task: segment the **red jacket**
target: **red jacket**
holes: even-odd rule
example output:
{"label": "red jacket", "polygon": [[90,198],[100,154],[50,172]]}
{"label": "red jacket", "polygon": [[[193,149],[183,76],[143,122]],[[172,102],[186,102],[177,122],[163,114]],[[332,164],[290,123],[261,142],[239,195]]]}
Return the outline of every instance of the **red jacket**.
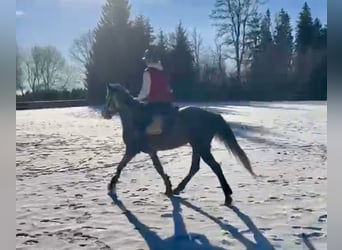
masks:
{"label": "red jacket", "polygon": [[172,102],[174,98],[173,97],[173,93],[170,87],[169,76],[162,70],[153,67],[149,67],[145,69],[145,71],[149,72],[151,81],[149,94],[147,95],[146,100],[148,102]]}

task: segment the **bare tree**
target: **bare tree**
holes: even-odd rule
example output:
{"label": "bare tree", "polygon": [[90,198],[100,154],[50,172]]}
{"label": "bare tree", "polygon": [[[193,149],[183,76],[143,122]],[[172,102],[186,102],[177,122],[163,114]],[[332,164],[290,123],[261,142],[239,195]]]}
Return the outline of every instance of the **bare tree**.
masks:
{"label": "bare tree", "polygon": [[65,60],[62,55],[56,48],[51,46],[46,46],[48,47],[42,48],[42,66],[41,70],[42,80],[43,86],[45,90],[48,90],[55,86],[58,82],[59,76],[62,72],[64,70],[65,64]]}
{"label": "bare tree", "polygon": [[20,91],[23,96],[24,92],[24,78],[22,66],[22,56],[20,50],[19,52],[18,44],[16,47],[16,90],[20,90]]}
{"label": "bare tree", "polygon": [[94,31],[90,30],[89,30],[78,38],[74,40],[72,45],[69,50],[70,57],[77,63],[81,65],[83,67],[89,62],[91,57],[92,47],[94,43],[95,35],[94,36]]}
{"label": "bare tree", "polygon": [[217,66],[219,70],[220,76],[224,76],[226,74],[225,71],[225,61],[227,58],[227,56],[225,52],[224,54],[223,47],[223,43],[218,40],[220,39],[216,38],[215,41],[215,47],[212,53],[213,53],[213,56],[214,64],[217,65]]}
{"label": "bare tree", "polygon": [[247,41],[248,25],[250,21],[255,15],[259,6],[264,3],[263,0],[216,0],[214,8],[210,17],[215,21],[216,21],[215,25],[218,29],[218,37],[224,39],[224,44],[233,49],[233,56],[228,55],[229,58],[234,60],[236,65],[237,74],[237,78],[238,82],[241,82],[241,65],[243,64],[247,48]]}
{"label": "bare tree", "polygon": [[64,69],[60,72],[57,82],[59,83],[55,87],[61,90],[66,90],[66,89],[82,87],[83,83],[84,80],[80,71],[79,68],[74,65],[65,65]]}
{"label": "bare tree", "polygon": [[201,48],[203,41],[202,36],[198,33],[196,28],[193,29],[192,38],[192,42],[194,54],[194,58],[196,69],[199,70],[200,66],[200,54]]}
{"label": "bare tree", "polygon": [[41,56],[37,55],[39,53],[31,53],[34,51],[33,48],[31,50],[26,52],[25,55],[24,60],[25,70],[26,80],[28,85],[32,92],[33,93],[34,93],[38,90],[40,85],[41,85],[42,80],[41,79],[42,77],[40,73],[41,63],[39,59],[40,57]]}
{"label": "bare tree", "polygon": [[62,55],[55,47],[51,46],[42,47],[38,46],[34,46],[27,54],[24,60],[26,77],[27,82],[30,88],[33,93],[41,89],[48,90],[52,88],[57,84],[64,69],[65,65],[65,61]]}

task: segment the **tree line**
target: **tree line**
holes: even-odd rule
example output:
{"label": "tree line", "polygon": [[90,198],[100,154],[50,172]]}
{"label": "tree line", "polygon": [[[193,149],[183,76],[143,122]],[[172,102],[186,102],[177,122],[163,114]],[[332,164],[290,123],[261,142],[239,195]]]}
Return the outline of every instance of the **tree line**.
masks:
{"label": "tree line", "polygon": [[[162,63],[166,71],[170,74],[171,84],[178,101],[214,101],[237,100],[325,100],[327,81],[327,25],[323,26],[318,18],[313,19],[309,5],[305,3],[298,16],[296,27],[292,27],[289,14],[283,9],[276,13],[273,19],[269,9],[264,13],[260,13],[261,0],[216,0],[208,20],[210,20],[217,31],[217,35],[211,47],[205,46],[201,35],[196,28],[190,31],[186,29],[181,21],[175,25],[174,31],[170,33],[154,29],[148,18],[142,15],[132,16],[129,0],[107,0],[102,9],[102,15],[95,29],[88,32],[76,39],[70,49],[70,56],[82,67],[84,76],[84,86],[87,91],[87,97],[90,104],[103,104],[106,92],[106,83],[111,82],[121,83],[130,90],[133,95],[137,95],[142,83],[142,74],[145,66],[141,59],[145,49],[152,46],[156,47],[160,54]],[[233,69],[227,70],[227,62],[234,65]],[[44,79],[36,86],[47,86]]]}

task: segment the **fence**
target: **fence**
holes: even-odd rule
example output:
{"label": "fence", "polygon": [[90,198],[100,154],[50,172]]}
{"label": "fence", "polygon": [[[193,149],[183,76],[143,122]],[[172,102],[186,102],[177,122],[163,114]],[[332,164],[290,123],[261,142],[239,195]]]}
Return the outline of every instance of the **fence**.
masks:
{"label": "fence", "polygon": [[86,106],[88,105],[87,100],[80,99],[78,100],[68,100],[48,101],[37,101],[21,102],[17,102],[16,105],[16,110],[38,109],[52,108],[56,108],[75,107]]}

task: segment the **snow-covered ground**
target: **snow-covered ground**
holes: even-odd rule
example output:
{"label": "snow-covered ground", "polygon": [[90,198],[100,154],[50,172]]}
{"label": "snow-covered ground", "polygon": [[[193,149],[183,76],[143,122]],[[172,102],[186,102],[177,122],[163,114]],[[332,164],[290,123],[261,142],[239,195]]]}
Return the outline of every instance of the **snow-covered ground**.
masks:
{"label": "snow-covered ground", "polygon": [[[207,165],[201,161],[201,169],[191,181],[180,198],[170,199],[163,195],[165,186],[146,155],[140,154],[124,169],[118,184],[118,196],[115,205],[107,193],[107,184],[112,176],[124,150],[119,119],[115,117],[110,121],[102,119],[98,111],[86,107],[27,111],[17,111],[17,135],[16,196],[17,228],[16,243],[17,249],[40,249],[45,250],[60,249],[111,249],[115,250],[164,249],[312,249],[327,249],[327,170],[326,135],[327,131],[326,102],[310,103],[275,103],[209,104],[204,107],[222,114],[231,124],[241,146],[249,157],[256,173],[263,176],[256,180],[215,140],[213,144],[213,154],[221,164],[225,175],[234,192],[234,209],[223,206],[224,197],[217,178]],[[170,176],[174,188],[189,171],[192,150],[188,146],[159,153],[164,169]]]}

